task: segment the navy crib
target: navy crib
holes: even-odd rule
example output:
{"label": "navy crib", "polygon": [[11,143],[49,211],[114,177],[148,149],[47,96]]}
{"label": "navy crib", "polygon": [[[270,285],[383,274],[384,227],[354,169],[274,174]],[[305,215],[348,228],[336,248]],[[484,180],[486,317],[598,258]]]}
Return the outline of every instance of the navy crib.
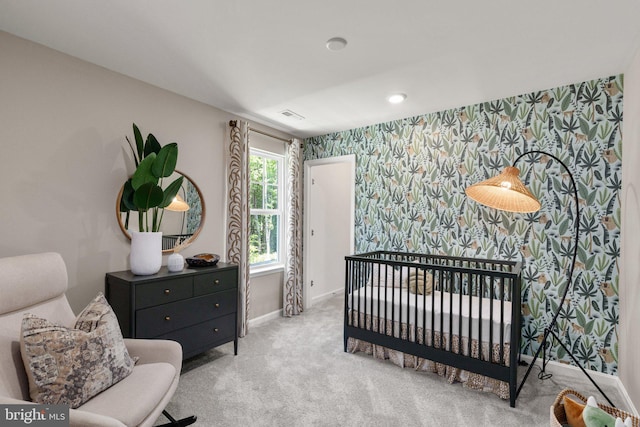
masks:
{"label": "navy crib", "polygon": [[521,264],[516,262],[385,251],[376,251],[346,257],[346,276],[344,326],[344,348],[346,352],[349,339],[360,340],[508,383],[510,406],[515,408],[517,380],[517,370],[521,331]]}

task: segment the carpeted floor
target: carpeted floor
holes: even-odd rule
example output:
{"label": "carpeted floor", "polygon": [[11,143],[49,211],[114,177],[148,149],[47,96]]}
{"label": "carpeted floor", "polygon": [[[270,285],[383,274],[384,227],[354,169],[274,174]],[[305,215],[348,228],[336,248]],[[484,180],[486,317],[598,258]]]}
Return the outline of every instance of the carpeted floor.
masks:
{"label": "carpeted floor", "polygon": [[[337,295],[315,305],[301,316],[275,319],[255,327],[239,343],[239,354],[234,357],[232,342],[186,361],[178,389],[167,409],[175,418],[195,414],[198,418],[197,426],[491,426],[549,426],[549,409],[558,393],[567,386],[602,399],[595,389],[579,371],[574,375],[557,374],[545,381],[538,380],[534,369],[517,400],[516,408],[510,408],[509,403],[493,394],[469,390],[458,384],[450,384],[435,374],[403,369],[387,361],[381,361],[364,354],[350,354],[343,352],[343,297]],[[604,390],[618,406],[622,407],[623,400],[614,386]]]}

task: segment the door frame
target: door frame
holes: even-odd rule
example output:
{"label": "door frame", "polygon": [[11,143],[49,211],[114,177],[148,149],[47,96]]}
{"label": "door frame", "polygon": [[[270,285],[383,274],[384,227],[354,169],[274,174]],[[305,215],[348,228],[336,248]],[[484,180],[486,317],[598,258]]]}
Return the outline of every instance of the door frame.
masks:
{"label": "door frame", "polygon": [[[356,157],[355,154],[340,156],[304,161],[304,222],[303,245],[303,267],[305,272],[309,271],[310,260],[309,253],[309,239],[311,231],[309,220],[309,198],[311,182],[311,168],[322,165],[344,163],[348,163],[351,165],[350,170],[351,179],[349,184],[350,196],[350,224],[349,243],[350,253],[353,253],[355,241],[355,187],[356,165]],[[310,285],[307,274],[303,274],[303,303],[305,309],[312,307],[312,300],[310,294]]]}

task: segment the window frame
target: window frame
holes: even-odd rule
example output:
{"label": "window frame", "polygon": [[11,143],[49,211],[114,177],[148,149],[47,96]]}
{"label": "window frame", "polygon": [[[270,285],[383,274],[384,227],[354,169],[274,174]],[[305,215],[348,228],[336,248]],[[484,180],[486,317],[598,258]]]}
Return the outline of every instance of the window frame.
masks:
{"label": "window frame", "polygon": [[[256,156],[276,161],[278,165],[278,171],[277,175],[278,183],[278,196],[277,201],[278,205],[278,209],[253,209],[249,199],[249,217],[256,215],[278,215],[279,219],[278,224],[277,236],[278,242],[278,258],[275,260],[257,264],[249,264],[250,272],[252,276],[271,272],[278,269],[284,270],[285,233],[285,207],[284,209],[286,187],[285,182],[285,156],[281,154],[276,153],[262,149],[250,147],[249,152],[249,156]],[[263,198],[266,191],[266,174],[263,178]],[[249,179],[248,188],[251,189],[251,179]]]}

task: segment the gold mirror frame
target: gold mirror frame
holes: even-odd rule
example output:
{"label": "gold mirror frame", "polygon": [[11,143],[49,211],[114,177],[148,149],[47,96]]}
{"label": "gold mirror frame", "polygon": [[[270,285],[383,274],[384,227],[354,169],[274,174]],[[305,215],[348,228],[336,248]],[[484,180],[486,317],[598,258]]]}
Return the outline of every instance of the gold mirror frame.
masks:
{"label": "gold mirror frame", "polygon": [[[199,226],[194,232],[183,244],[183,248],[187,247],[196,240],[202,229],[206,215],[206,208],[203,196],[201,190],[193,180],[189,176],[178,170],[175,170],[174,173],[178,173],[191,183],[197,193],[200,200],[201,208],[201,213]],[[126,237],[131,241],[131,236],[127,229],[126,229],[122,220],[122,214],[119,208],[124,186],[122,186],[117,196],[115,208],[118,224],[121,230]],[[165,249],[161,252],[164,254],[169,254],[173,252],[173,249]]]}

